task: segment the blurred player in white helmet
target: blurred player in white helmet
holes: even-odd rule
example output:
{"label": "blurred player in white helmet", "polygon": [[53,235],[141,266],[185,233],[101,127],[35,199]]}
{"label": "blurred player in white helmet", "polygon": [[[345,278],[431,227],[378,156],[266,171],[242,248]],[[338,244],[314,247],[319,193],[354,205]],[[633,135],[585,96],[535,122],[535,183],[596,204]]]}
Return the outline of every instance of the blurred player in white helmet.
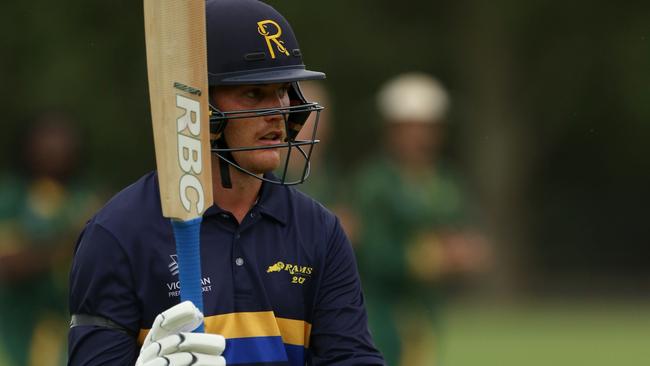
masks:
{"label": "blurred player in white helmet", "polygon": [[444,141],[450,102],[448,94],[439,81],[426,74],[413,72],[400,75],[389,81],[382,87],[377,96],[378,109],[384,122],[384,152],[371,160],[359,173],[356,198],[359,223],[358,259],[367,299],[371,331],[388,364],[415,365],[435,365],[437,347],[436,334],[440,303],[444,300],[441,283],[476,270],[482,266],[484,255],[481,242],[472,232],[466,199],[461,184],[450,167],[439,158]]}

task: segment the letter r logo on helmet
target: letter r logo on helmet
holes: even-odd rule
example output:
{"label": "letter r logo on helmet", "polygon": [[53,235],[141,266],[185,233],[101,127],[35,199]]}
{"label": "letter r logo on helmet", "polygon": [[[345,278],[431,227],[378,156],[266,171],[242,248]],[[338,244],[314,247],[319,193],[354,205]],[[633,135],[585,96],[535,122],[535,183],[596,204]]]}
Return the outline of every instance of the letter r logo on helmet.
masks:
{"label": "letter r logo on helmet", "polygon": [[[285,46],[283,41],[278,39],[282,34],[282,30],[279,25],[275,21],[271,20],[264,20],[257,23],[258,25],[258,33],[264,37],[266,41],[272,59],[276,58],[274,50],[271,42],[275,43],[278,51],[289,57],[289,53]],[[272,35],[267,28],[267,24],[272,24],[276,28],[276,32]]]}

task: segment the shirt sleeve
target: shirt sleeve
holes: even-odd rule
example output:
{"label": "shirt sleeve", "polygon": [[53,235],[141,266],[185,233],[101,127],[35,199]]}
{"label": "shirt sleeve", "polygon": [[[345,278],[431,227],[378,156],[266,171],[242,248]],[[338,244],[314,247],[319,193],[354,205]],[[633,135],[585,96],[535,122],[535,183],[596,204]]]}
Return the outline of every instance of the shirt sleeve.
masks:
{"label": "shirt sleeve", "polygon": [[316,296],[310,344],[313,365],[384,365],[383,358],[374,345],[367,326],[367,316],[360,281],[352,248],[337,219],[336,220],[327,250],[320,287]]}
{"label": "shirt sleeve", "polygon": [[69,357],[69,365],[126,365],[134,363],[138,353],[138,347],[135,335],[139,330],[141,316],[128,257],[115,237],[106,229],[97,223],[91,222],[82,233],[76,248],[70,276],[70,313],[95,316],[107,319],[124,328],[124,332],[93,325],[81,325],[71,328],[68,341]]}
{"label": "shirt sleeve", "polygon": [[132,336],[125,333],[110,329],[93,326],[78,326],[71,329],[68,336],[69,350],[68,365],[72,366],[81,365],[90,365],[94,366],[105,365],[133,365],[139,353],[139,347]]}

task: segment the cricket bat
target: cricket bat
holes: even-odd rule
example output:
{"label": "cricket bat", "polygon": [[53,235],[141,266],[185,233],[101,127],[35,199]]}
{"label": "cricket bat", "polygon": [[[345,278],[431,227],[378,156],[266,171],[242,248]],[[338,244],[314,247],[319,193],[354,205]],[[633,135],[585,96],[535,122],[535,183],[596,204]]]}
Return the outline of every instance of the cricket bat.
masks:
{"label": "cricket bat", "polygon": [[[206,39],[205,4],[203,0],[180,1],[176,0],[144,0],[145,35],[149,89],[156,160],[163,216],[171,219],[178,259],[181,301],[190,300],[203,312],[200,260],[200,228],[203,211],[213,204],[209,128],[209,112]],[[203,324],[196,330],[203,332]]]}

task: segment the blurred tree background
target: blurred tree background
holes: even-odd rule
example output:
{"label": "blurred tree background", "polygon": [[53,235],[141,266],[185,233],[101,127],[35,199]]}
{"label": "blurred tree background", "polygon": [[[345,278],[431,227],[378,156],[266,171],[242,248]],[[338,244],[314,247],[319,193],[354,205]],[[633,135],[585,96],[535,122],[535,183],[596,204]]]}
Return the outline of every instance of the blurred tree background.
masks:
{"label": "blurred tree background", "polygon": [[[337,158],[349,171],[376,148],[380,125],[375,108],[375,93],[382,82],[401,71],[420,70],[436,75],[449,89],[451,97],[451,142],[444,156],[460,165],[483,210],[487,231],[496,247],[497,263],[488,287],[497,293],[514,295],[541,294],[623,295],[634,298],[647,297],[650,285],[650,227],[647,223],[647,207],[650,202],[650,78],[650,2],[470,0],[442,1],[331,0],[327,1],[268,1],[287,17],[297,33],[308,67],[327,72],[334,114],[333,142]],[[103,2],[37,0],[5,3],[0,14],[0,77],[3,101],[0,170],[10,169],[16,161],[15,137],[23,124],[40,109],[54,107],[71,112],[87,140],[86,175],[114,193],[155,166],[149,112],[141,2],[120,0]]]}
{"label": "blurred tree background", "polygon": [[[449,87],[452,98],[452,142],[445,155],[460,163],[482,203],[492,233],[503,248],[499,255],[504,262],[502,284],[520,289],[532,286],[563,286],[568,276],[577,281],[590,277],[589,286],[613,290],[636,290],[632,284],[647,286],[650,275],[650,225],[646,225],[646,206],[650,201],[650,145],[645,141],[650,134],[650,40],[650,5],[639,3],[528,1],[462,1],[453,2],[417,1],[354,1],[304,2],[270,1],[292,22],[302,46],[308,66],[328,73],[328,86],[333,92],[336,156],[350,170],[376,147],[379,127],[373,95],[384,80],[406,70],[421,70],[437,76]],[[87,175],[114,192],[154,167],[147,89],[141,3],[122,0],[94,3],[71,0],[60,3],[39,0],[6,4],[1,15],[0,71],[4,104],[1,165],[9,168],[15,159],[15,132],[39,110],[53,107],[69,111],[77,119],[88,142]]]}

